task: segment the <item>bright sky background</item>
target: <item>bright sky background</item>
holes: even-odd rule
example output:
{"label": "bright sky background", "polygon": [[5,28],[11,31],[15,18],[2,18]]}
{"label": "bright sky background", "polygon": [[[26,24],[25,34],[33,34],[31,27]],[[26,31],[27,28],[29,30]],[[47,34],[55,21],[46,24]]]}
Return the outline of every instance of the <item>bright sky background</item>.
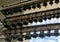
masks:
{"label": "bright sky background", "polygon": [[46,35],[43,39],[39,37],[35,38],[32,37],[30,41],[31,42],[60,42],[60,36],[56,37],[57,36],[52,36],[48,37]]}
{"label": "bright sky background", "polygon": [[[55,37],[57,36],[52,36],[48,37],[46,36],[43,38],[39,38],[41,37],[34,38],[32,37],[30,41],[31,42],[60,42],[60,36]],[[33,22],[32,25],[38,25],[49,24],[56,23],[60,23],[60,18],[56,19],[58,18],[53,18],[50,20],[47,19],[45,22],[44,19],[42,23],[41,23],[38,21],[37,23]],[[55,31],[52,30],[51,32],[53,33]]]}
{"label": "bright sky background", "polygon": [[52,18],[51,20],[47,19],[46,22],[44,19],[42,23],[38,21],[37,23],[33,22],[32,25],[38,25],[49,24],[56,23],[60,23],[60,18],[56,19],[58,18]]}
{"label": "bright sky background", "polygon": [[[51,36],[49,37],[45,36],[44,38],[40,38],[40,37],[35,38],[31,37],[30,42],[60,42],[60,36]],[[51,24],[56,23],[60,23],[60,18],[56,19],[58,18],[52,18],[51,20],[47,19],[46,22],[44,19],[42,23],[38,21],[37,23],[34,22],[30,25],[35,26],[33,25],[38,25]],[[54,30],[52,30],[51,33],[54,33]],[[47,31],[44,32],[47,33]],[[30,33],[33,34],[33,33],[34,32]],[[40,33],[38,32],[37,32],[38,34]],[[59,32],[60,34],[60,29]]]}

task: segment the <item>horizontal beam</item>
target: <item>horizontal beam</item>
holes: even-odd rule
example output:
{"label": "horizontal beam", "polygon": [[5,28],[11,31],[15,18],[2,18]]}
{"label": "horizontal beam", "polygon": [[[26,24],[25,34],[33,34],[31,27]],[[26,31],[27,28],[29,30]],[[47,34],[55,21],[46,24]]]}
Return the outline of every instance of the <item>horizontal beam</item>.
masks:
{"label": "horizontal beam", "polygon": [[[40,25],[35,26],[25,27],[17,28],[16,31],[17,29],[16,33],[24,32],[23,33],[29,32],[40,31],[45,30],[43,31],[48,30],[53,30],[60,29],[60,23],[55,23],[57,24],[52,24]],[[10,30],[6,30],[3,32],[8,34],[9,33],[14,33],[14,30],[8,31]]]}
{"label": "horizontal beam", "polygon": [[13,8],[21,6],[28,4],[30,4],[39,0],[33,0],[31,1],[20,3],[21,2],[15,3],[7,6],[3,6],[5,7],[3,8],[4,10]]}
{"label": "horizontal beam", "polygon": [[46,30],[50,29],[54,30],[55,29],[60,29],[60,24],[58,22],[57,24],[53,24],[41,25],[28,27],[22,27],[22,32],[30,32],[34,31],[35,28],[36,30],[37,31]]}
{"label": "horizontal beam", "polygon": [[29,0],[31,1],[19,2],[15,3],[3,6],[3,9],[8,9],[20,6],[33,3],[39,2],[43,3],[44,2],[51,1],[49,0],[40,0],[42,1],[38,0]]}
{"label": "horizontal beam", "polygon": [[[29,19],[42,16],[44,15],[48,15],[52,13],[52,14],[55,14],[60,13],[59,10],[60,12],[60,8],[56,8],[58,9],[53,9],[44,11],[36,12],[28,14],[18,15],[20,16],[9,17],[4,20],[9,21],[20,20]],[[53,13],[53,12],[54,12],[55,13]]]}

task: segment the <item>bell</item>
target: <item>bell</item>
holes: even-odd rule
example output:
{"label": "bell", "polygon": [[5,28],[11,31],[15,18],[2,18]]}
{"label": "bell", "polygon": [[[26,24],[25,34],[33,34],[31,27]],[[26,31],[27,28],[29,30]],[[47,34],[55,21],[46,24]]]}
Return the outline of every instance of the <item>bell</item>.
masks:
{"label": "bell", "polygon": [[4,25],[5,24],[8,22],[4,20],[6,19],[2,20],[4,21]]}
{"label": "bell", "polygon": [[37,22],[37,19],[33,19],[34,22]]}
{"label": "bell", "polygon": [[46,18],[42,18],[46,21],[48,19]]}
{"label": "bell", "polygon": [[25,41],[27,39],[31,39],[31,37],[26,35],[25,37]]}
{"label": "bell", "polygon": [[13,14],[13,12],[11,11],[9,11],[8,14]]}
{"label": "bell", "polygon": [[4,15],[9,15],[8,12],[3,12]]}
{"label": "bell", "polygon": [[40,34],[39,37],[44,38],[44,34]]}
{"label": "bell", "polygon": [[4,39],[7,41],[12,41],[8,38]]}
{"label": "bell", "polygon": [[31,6],[28,6],[28,9],[31,10]]}
{"label": "bell", "polygon": [[17,38],[13,36],[12,38],[15,39]]}
{"label": "bell", "polygon": [[53,3],[53,1],[49,1],[51,2],[48,4],[52,5]]}
{"label": "bell", "polygon": [[18,11],[17,8],[14,8],[13,11],[15,13],[19,12]]}
{"label": "bell", "polygon": [[58,4],[59,2],[59,0],[55,0],[55,3]]}
{"label": "bell", "polygon": [[26,21],[23,22],[24,25],[28,25],[28,22]]}
{"label": "bell", "polygon": [[47,18],[47,15],[44,15],[43,17],[43,21],[44,19],[46,22]]}
{"label": "bell", "polygon": [[26,11],[26,7],[23,7],[23,10]]}
{"label": "bell", "polygon": [[47,33],[46,36],[50,37],[50,33]]}
{"label": "bell", "polygon": [[48,29],[48,31],[47,36],[50,37],[51,36],[50,31],[50,29]]}
{"label": "bell", "polygon": [[36,32],[33,32],[35,33],[31,35],[31,37],[36,38],[37,36]]}
{"label": "bell", "polygon": [[20,7],[19,12],[22,12],[22,9]]}
{"label": "bell", "polygon": [[41,33],[40,34],[39,37],[44,38],[45,37],[44,32],[44,30],[43,30],[39,32]]}
{"label": "bell", "polygon": [[7,28],[11,28],[9,25],[5,24],[4,27]]}
{"label": "bell", "polygon": [[58,30],[55,30],[54,35],[57,36],[59,35]]}
{"label": "bell", "polygon": [[22,27],[24,25],[21,23],[17,23],[18,26]]}
{"label": "bell", "polygon": [[45,8],[47,6],[47,2],[44,2],[43,5]]}
{"label": "bell", "polygon": [[43,20],[41,19],[39,19],[39,22],[43,22]]}
{"label": "bell", "polygon": [[55,14],[52,14],[52,18],[55,18]]}
{"label": "bell", "polygon": [[16,25],[14,24],[11,25],[12,27],[16,27]]}
{"label": "bell", "polygon": [[22,12],[22,7],[17,7],[16,11],[18,12]]}
{"label": "bell", "polygon": [[59,17],[60,16],[56,16],[57,20]]}
{"label": "bell", "polygon": [[35,6],[37,5],[33,4],[32,7],[34,9],[37,7]]}
{"label": "bell", "polygon": [[17,38],[18,41],[23,41],[23,39],[21,38]]}
{"label": "bell", "polygon": [[9,15],[8,12],[8,10],[2,10],[2,13],[5,15]]}
{"label": "bell", "polygon": [[59,18],[59,14],[56,14],[56,18],[58,19]]}
{"label": "bell", "polygon": [[31,18],[29,21],[28,19],[29,23],[30,23],[34,22],[33,21]]}
{"label": "bell", "polygon": [[51,20],[51,17],[48,17],[49,20]]}
{"label": "bell", "polygon": [[29,5],[28,4],[27,9],[31,10],[31,5]]}
{"label": "bell", "polygon": [[37,5],[37,8],[41,8],[41,6],[39,2]]}
{"label": "bell", "polygon": [[27,7],[25,4],[23,7],[24,12],[25,10],[26,12]]}
{"label": "bell", "polygon": [[8,12],[8,14],[13,14],[13,13],[12,9],[9,9]]}

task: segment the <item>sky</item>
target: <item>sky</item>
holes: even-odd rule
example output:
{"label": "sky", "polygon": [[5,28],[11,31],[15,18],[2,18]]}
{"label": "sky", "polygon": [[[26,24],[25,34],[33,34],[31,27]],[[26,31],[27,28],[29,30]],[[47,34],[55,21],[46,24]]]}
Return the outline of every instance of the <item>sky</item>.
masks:
{"label": "sky", "polygon": [[[51,37],[45,36],[44,38],[40,38],[40,37],[35,38],[31,37],[30,42],[60,42],[60,36],[49,36]],[[38,25],[49,24],[56,23],[60,23],[60,18],[56,19],[58,18],[53,18],[50,20],[47,19],[46,22],[44,19],[42,23],[41,23],[38,21],[37,23],[33,22],[32,25]],[[55,32],[53,31],[52,29],[51,33]],[[60,32],[60,31],[59,30],[59,32]]]}
{"label": "sky", "polygon": [[57,36],[51,36],[49,37],[45,36],[44,38],[40,38],[40,37],[35,38],[31,37],[30,42],[60,42],[60,36],[56,37]]}
{"label": "sky", "polygon": [[51,18],[51,20],[47,19],[46,21],[44,20],[41,22],[37,21],[39,22],[34,22],[34,20],[32,24],[28,24],[28,26],[32,26],[39,25],[50,24],[54,24],[52,23],[56,24],[54,23],[60,23],[60,18],[56,19],[58,18]]}

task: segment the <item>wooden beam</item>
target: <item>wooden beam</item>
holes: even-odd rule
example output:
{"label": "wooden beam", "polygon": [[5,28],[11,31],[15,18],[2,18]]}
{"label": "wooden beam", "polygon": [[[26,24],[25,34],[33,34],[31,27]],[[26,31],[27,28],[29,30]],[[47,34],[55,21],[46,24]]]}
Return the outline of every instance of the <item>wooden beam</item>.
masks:
{"label": "wooden beam", "polygon": [[[17,30],[16,33],[20,33],[20,32],[24,33],[29,32],[34,32],[34,30],[39,31],[45,30],[43,31],[48,30],[55,30],[60,29],[60,23],[56,23],[54,24],[49,24],[43,25],[31,26],[23,27],[15,29]],[[8,31],[10,30],[5,30],[4,33],[8,33],[7,34],[11,32],[12,33],[14,33],[14,30]]]}
{"label": "wooden beam", "polygon": [[[57,14],[57,13],[60,13],[59,11],[60,11],[60,8],[57,8],[57,9],[51,9],[52,10],[40,11],[40,12],[34,12],[34,13],[30,13],[30,14],[23,14],[18,16],[14,16],[14,17],[8,17],[5,19],[6,21],[14,21],[14,20],[25,20],[26,19],[36,18],[37,17],[37,18],[41,16],[48,15],[51,14],[52,15],[52,14]],[[54,13],[53,13],[54,12]],[[51,13],[52,13],[52,14]]]}
{"label": "wooden beam", "polygon": [[30,32],[34,31],[35,28],[36,30],[37,31],[46,30],[51,29],[52,30],[56,29],[60,29],[60,24],[58,22],[57,24],[53,24],[41,25],[28,27],[21,27],[23,28],[23,32]]}
{"label": "wooden beam", "polygon": [[8,9],[20,6],[27,4],[35,3],[39,2],[44,3],[42,2],[51,1],[49,0],[30,0],[32,1],[21,2],[20,4],[20,2],[8,5],[6,5],[2,8],[4,9]]}

